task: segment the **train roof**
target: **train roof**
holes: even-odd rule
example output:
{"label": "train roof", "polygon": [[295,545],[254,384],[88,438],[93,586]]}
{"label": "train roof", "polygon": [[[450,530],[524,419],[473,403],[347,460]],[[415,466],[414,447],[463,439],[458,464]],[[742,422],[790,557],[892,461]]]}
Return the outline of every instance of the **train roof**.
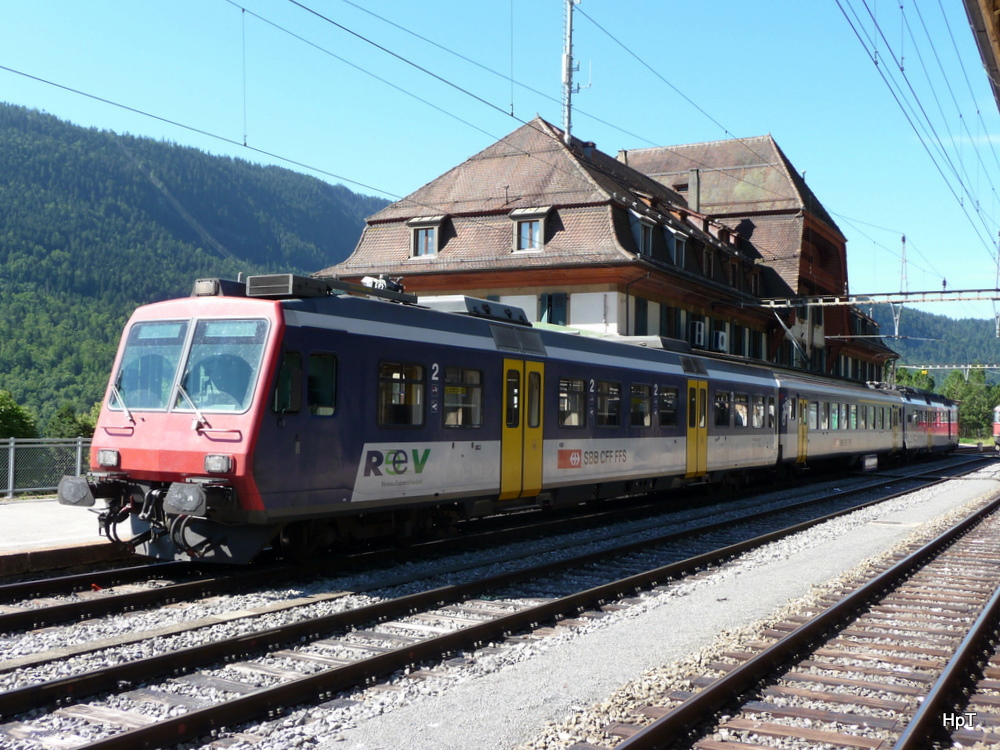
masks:
{"label": "train roof", "polygon": [[[214,279],[197,280],[192,296],[232,296],[277,301],[285,311],[288,322],[323,327],[330,316],[357,321],[357,331],[373,335],[400,336],[403,328],[419,328],[422,340],[508,352],[515,355],[577,358],[584,353],[589,364],[626,366],[637,361],[654,363],[665,369],[693,377],[722,376],[749,378],[775,383],[795,381],[854,389],[866,387],[850,380],[776,366],[764,361],[752,361],[730,355],[692,350],[688,342],[657,336],[592,335],[578,330],[548,325],[533,326],[521,308],[499,302],[457,295],[427,302],[404,292],[391,279],[366,279],[367,284],[355,284],[334,279],[275,274],[249,277],[245,283]],[[871,389],[895,392],[909,400],[948,401],[937,394],[917,394],[916,389],[894,389],[868,384]]]}

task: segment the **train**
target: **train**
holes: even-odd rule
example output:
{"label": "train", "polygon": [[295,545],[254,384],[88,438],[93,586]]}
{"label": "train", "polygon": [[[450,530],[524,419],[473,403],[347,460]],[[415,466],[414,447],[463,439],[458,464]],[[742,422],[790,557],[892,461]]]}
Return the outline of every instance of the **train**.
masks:
{"label": "train", "polygon": [[996,452],[1000,452],[1000,405],[994,407],[993,412],[993,425],[992,429],[994,442],[994,449]]}
{"label": "train", "polygon": [[246,564],[267,548],[300,560],[382,539],[410,540],[467,519],[527,509],[554,508],[665,491],[700,483],[741,483],[831,460],[854,466],[920,453],[949,452],[958,445],[957,403],[931,393],[838,379],[693,349],[685,342],[655,336],[603,337],[531,324],[522,309],[494,301],[458,296],[425,301],[401,291],[321,278],[272,273],[242,280],[198,279],[190,296],[137,307],[124,329],[91,446],[89,473],[61,478],[57,497],[63,505],[92,507],[100,500],[100,534],[148,558]]}

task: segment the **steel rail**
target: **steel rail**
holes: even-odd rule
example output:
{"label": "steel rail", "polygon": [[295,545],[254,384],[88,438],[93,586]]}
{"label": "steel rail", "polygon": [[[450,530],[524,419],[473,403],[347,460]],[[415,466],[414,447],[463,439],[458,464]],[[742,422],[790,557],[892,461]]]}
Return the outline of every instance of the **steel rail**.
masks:
{"label": "steel rail", "polygon": [[[245,723],[251,716],[274,715],[298,703],[324,701],[338,692],[359,686],[374,678],[466,648],[475,648],[516,631],[603,605],[609,601],[631,595],[689,571],[727,560],[745,551],[871,504],[867,503],[716,550],[564,597],[529,609],[349,664],[231,699],[222,704],[189,712],[177,717],[109,737],[86,746],[95,750],[130,750],[137,747],[155,747],[194,740],[234,724]],[[263,651],[297,638],[317,639],[337,620],[351,624],[378,621],[469,598],[491,588],[516,583],[552,570],[608,556],[613,551],[605,549],[568,562],[549,563],[530,570],[513,571],[486,579],[437,589],[299,624],[292,631],[282,628],[234,639],[245,647],[241,653],[234,651],[225,659]],[[17,690],[19,704],[31,707],[44,693],[50,702],[59,691],[76,699],[93,690],[90,674]],[[155,658],[178,671],[184,671],[184,651]],[[148,680],[151,674],[149,660],[135,665],[136,679]],[[649,541],[625,546],[649,546]],[[774,509],[759,515],[780,512]],[[690,535],[690,530],[675,535]]]}
{"label": "steel rail", "polygon": [[670,746],[693,730],[697,725],[719,712],[737,696],[742,694],[758,683],[763,676],[783,666],[789,659],[852,618],[861,610],[896,585],[982,520],[1000,508],[1000,498],[996,498],[982,509],[970,515],[829,608],[714,682],[646,727],[616,746],[616,750],[654,750]]}
{"label": "steel rail", "polygon": [[[320,639],[323,634],[364,623],[378,622],[411,614],[423,608],[461,601],[481,593],[485,589],[512,585],[571,567],[578,567],[699,534],[705,534],[763,518],[872,489],[872,484],[830,496],[816,498],[726,521],[719,521],[622,545],[462,584],[458,584],[252,634],[235,637],[97,670],[84,674],[31,685],[0,693],[0,716],[9,717],[18,713],[46,705],[64,703],[115,688],[119,684],[185,672],[216,661],[243,658],[290,643]],[[690,570],[719,563],[755,548],[835,518],[914,491],[909,489],[895,494],[808,520],[629,578],[629,589],[612,597],[626,595],[668,579],[682,576]],[[360,593],[413,580],[407,577],[394,583],[379,582],[352,593]],[[36,662],[25,666],[36,667],[45,662]],[[477,562],[475,568],[490,562]],[[142,640],[141,636],[127,642]]]}
{"label": "steel rail", "polygon": [[153,576],[178,575],[191,572],[192,563],[178,561],[160,563],[140,563],[110,570],[83,573],[0,584],[0,603],[60,594],[72,593],[89,589],[96,585],[104,588],[146,580]]}
{"label": "steel rail", "polygon": [[916,750],[930,747],[934,738],[942,734],[944,726],[943,715],[946,710],[953,708],[961,687],[977,664],[978,659],[991,645],[989,641],[994,637],[1000,612],[1000,586],[998,586],[977,619],[936,681],[894,746],[892,750]]}
{"label": "steel rail", "polygon": [[150,589],[41,607],[33,607],[0,614],[0,632],[9,632],[49,626],[58,623],[132,611],[147,606],[168,604],[187,599],[196,599],[258,585],[269,580],[286,580],[293,568],[282,567],[266,569],[257,568]]}

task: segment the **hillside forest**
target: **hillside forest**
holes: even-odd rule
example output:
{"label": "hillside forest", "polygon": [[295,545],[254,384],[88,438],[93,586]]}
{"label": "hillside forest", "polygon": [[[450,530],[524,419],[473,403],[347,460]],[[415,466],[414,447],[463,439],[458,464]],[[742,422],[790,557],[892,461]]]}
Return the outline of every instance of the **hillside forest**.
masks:
{"label": "hillside forest", "polygon": [[[91,434],[122,328],[135,306],[189,294],[195,278],[283,272],[309,273],[342,261],[352,252],[364,226],[364,218],[381,209],[387,202],[286,169],[211,154],[170,143],[76,126],[42,112],[0,103],[0,437],[71,437]],[[958,320],[908,309],[903,311],[900,339],[886,339],[901,355],[900,363],[994,363],[1000,361],[1000,343],[992,320]],[[998,378],[974,369],[967,381],[961,372],[900,370],[898,382],[937,391],[961,401],[962,436],[980,438],[990,435],[992,406],[1000,403]],[[884,304],[867,310],[890,336],[894,329],[889,307]]]}
{"label": "hillside forest", "polygon": [[102,398],[122,327],[136,305],[189,294],[195,279],[279,272],[309,273],[341,261],[353,251],[367,217],[387,204],[383,199],[355,194],[346,188],[285,169],[214,155],[174,144],[75,126],[45,113],[0,103],[0,432],[49,436],[86,430],[95,402]]}

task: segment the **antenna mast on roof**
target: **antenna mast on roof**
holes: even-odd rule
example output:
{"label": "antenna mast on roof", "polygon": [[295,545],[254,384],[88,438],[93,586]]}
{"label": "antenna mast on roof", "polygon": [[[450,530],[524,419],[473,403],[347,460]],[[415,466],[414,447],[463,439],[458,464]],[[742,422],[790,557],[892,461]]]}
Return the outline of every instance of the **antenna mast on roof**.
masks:
{"label": "antenna mast on roof", "polygon": [[580,89],[574,89],[573,80],[573,73],[579,69],[574,63],[572,51],[573,16],[573,7],[581,0],[565,0],[565,34],[563,58],[563,89],[564,141],[568,146],[571,141],[571,120],[572,94]]}

